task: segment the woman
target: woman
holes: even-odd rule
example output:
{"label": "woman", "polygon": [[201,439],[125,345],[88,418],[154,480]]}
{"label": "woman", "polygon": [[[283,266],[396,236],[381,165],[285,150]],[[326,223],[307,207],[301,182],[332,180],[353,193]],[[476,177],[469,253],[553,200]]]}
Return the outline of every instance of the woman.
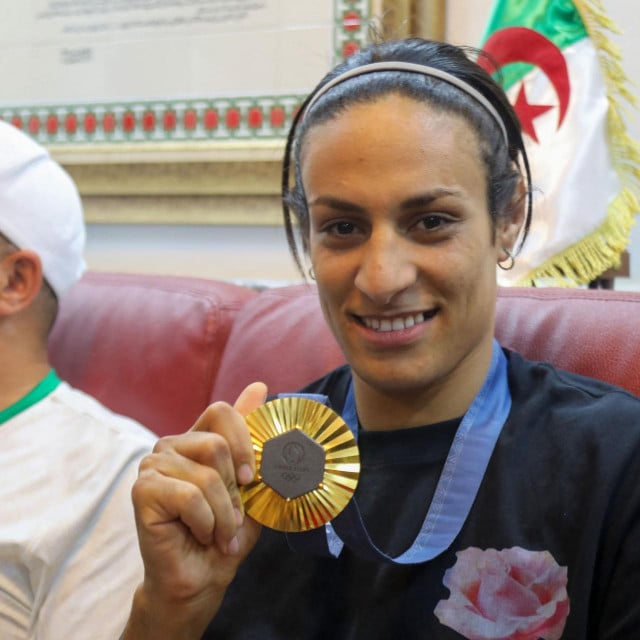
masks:
{"label": "woman", "polygon": [[[457,638],[484,639],[633,638],[640,623],[640,609],[633,594],[640,588],[640,487],[640,401],[623,391],[523,359],[498,347],[493,340],[497,265],[508,267],[530,220],[528,166],[517,119],[499,86],[457,47],[416,39],[380,45],[357,54],[327,76],[305,102],[291,133],[284,164],[285,223],[294,255],[302,267],[295,229],[316,280],[324,314],[349,363],[303,391],[321,395],[357,429],[363,471],[355,495],[356,515],[289,540],[243,516],[238,486],[252,482],[255,466],[244,416],[263,402],[267,391],[259,382],[247,388],[234,405],[214,404],[187,435],[163,440],[144,462],[133,494],[147,576],[137,592],[125,638],[199,638],[210,622],[205,638]],[[289,190],[290,154],[296,179]]]}

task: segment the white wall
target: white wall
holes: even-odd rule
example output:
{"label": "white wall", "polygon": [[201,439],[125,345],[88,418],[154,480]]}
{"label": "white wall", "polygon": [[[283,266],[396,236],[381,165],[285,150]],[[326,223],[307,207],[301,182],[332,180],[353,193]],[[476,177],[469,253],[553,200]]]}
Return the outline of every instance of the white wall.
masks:
{"label": "white wall", "polygon": [[103,271],[118,271],[183,275],[230,280],[246,283],[267,282],[271,284],[285,283],[301,279],[287,248],[283,227],[189,226],[122,225],[102,224],[88,226],[88,254],[87,261],[90,268]]}
{"label": "white wall", "polygon": [[[135,226],[133,225],[88,225],[87,260],[91,269],[180,274],[244,281],[264,281],[283,282],[300,279],[288,253],[282,229],[271,227],[220,227],[184,226],[172,227],[156,225]],[[640,87],[640,5],[628,0],[604,0],[603,3],[611,18],[626,31],[613,39],[622,47],[624,66],[627,74],[636,87]],[[477,44],[483,31],[492,0],[447,0],[448,40],[460,44]],[[636,225],[633,231],[629,248],[631,257],[631,277],[616,279],[616,288],[640,290],[640,226]],[[630,132],[640,141],[640,121],[636,119],[629,122]]]}

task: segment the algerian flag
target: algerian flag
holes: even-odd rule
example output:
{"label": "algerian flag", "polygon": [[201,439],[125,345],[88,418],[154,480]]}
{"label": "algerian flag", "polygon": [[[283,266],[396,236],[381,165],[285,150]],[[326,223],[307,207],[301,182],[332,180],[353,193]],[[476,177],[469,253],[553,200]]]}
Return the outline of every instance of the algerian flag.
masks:
{"label": "algerian flag", "polygon": [[635,215],[640,209],[635,195],[640,177],[638,148],[628,135],[621,114],[621,98],[634,105],[634,100],[627,90],[618,52],[603,33],[615,29],[597,0],[496,0],[482,45],[497,63],[503,85],[520,118],[531,166],[534,192],[533,222],[529,236],[511,271],[498,271],[500,284],[550,284],[564,286],[585,284],[619,262],[621,254],[627,246]]}

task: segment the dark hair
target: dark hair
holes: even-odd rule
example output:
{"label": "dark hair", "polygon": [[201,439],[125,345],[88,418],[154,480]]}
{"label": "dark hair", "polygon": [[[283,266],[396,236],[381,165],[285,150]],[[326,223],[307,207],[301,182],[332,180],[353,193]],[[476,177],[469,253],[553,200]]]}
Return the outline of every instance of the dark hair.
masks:
{"label": "dark hair", "polygon": [[[502,87],[470,57],[485,55],[482,51],[419,38],[410,38],[405,40],[384,42],[357,52],[326,75],[306,99],[295,116],[286,143],[282,171],[282,191],[284,222],[288,245],[299,269],[304,273],[291,212],[298,222],[303,252],[308,253],[309,215],[300,172],[300,151],[307,132],[312,126],[331,120],[352,104],[367,102],[390,93],[402,95],[463,116],[476,129],[487,174],[488,207],[494,227],[497,219],[510,214],[510,205],[514,200],[516,188],[523,171],[526,178],[527,208],[520,246],[526,237],[531,223],[531,176],[519,120]],[[308,113],[306,107],[325,84],[348,70],[383,61],[407,62],[435,68],[459,78],[487,98],[504,124],[508,142],[496,121],[480,103],[462,90],[445,81],[418,73],[386,70],[353,77],[332,87],[314,103]],[[294,166],[294,186],[289,187],[292,158]]]}

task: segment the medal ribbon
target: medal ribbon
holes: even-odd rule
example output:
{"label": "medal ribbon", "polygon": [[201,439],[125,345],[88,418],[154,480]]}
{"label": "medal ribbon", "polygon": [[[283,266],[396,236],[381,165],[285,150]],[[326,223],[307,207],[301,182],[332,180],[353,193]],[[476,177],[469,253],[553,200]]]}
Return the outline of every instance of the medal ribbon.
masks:
{"label": "medal ribbon", "polygon": [[[375,545],[368,534],[355,498],[351,500],[345,508],[332,522],[312,531],[286,534],[290,547],[297,551],[337,557],[345,545],[359,556],[370,560],[391,562],[398,564],[418,564],[435,558],[448,548],[459,533],[470,511],[484,476],[496,443],[511,408],[511,398],[508,385],[506,357],[498,343],[494,340],[491,364],[483,385],[459,425],[440,476],[435,493],[420,531],[409,548],[397,557],[389,556]],[[342,416],[357,440],[358,423],[352,382],[348,391]],[[310,394],[306,397],[318,400],[318,395]]]}

